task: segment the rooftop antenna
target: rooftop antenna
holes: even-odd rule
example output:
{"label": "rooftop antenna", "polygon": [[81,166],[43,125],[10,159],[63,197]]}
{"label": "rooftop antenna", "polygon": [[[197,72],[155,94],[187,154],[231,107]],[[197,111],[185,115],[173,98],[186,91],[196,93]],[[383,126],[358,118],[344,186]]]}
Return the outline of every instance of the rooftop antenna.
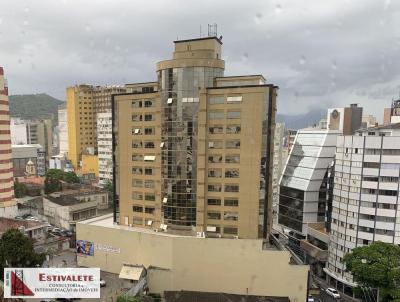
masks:
{"label": "rooftop antenna", "polygon": [[208,36],[211,37],[217,36],[217,24],[215,23],[213,24],[208,24]]}

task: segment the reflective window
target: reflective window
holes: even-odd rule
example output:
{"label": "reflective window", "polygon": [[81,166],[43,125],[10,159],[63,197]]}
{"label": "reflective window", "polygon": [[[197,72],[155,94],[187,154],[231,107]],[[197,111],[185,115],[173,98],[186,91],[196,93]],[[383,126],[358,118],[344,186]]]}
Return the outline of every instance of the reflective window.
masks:
{"label": "reflective window", "polygon": [[240,147],[240,140],[227,140],[226,143],[226,148],[229,149],[239,149]]}
{"label": "reflective window", "polygon": [[225,118],[224,113],[224,111],[222,110],[214,110],[209,112],[209,119],[213,120],[214,119],[223,119]]}
{"label": "reflective window", "polygon": [[223,132],[223,126],[210,126],[209,129],[209,133],[212,134],[222,134]]}
{"label": "reflective window", "polygon": [[231,206],[236,207],[240,204],[239,203],[238,199],[234,198],[225,198],[224,201],[224,206]]}
{"label": "reflective window", "polygon": [[226,155],[225,160],[226,163],[240,163],[240,155]]}
{"label": "reflective window", "polygon": [[224,96],[213,96],[209,97],[209,103],[212,104],[223,104],[225,103],[225,99]]}
{"label": "reflective window", "polygon": [[238,178],[239,176],[239,169],[225,169],[225,177],[228,178]]}
{"label": "reflective window", "polygon": [[239,185],[235,184],[225,184],[225,190],[223,191],[228,192],[239,192]]}
{"label": "reflective window", "polygon": [[221,199],[219,198],[208,198],[207,200],[207,204],[209,205],[213,205],[220,206],[221,204]]}
{"label": "reflective window", "polygon": [[239,119],[241,116],[241,112],[239,111],[235,111],[231,110],[227,112],[227,118],[230,119]]}

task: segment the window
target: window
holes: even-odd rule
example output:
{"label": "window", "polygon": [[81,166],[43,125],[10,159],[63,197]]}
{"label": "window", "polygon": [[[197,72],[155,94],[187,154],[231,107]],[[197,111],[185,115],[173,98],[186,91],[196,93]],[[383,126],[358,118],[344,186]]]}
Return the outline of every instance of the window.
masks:
{"label": "window", "polygon": [[144,188],[154,188],[155,186],[155,182],[152,180],[145,180],[144,186],[146,187]]}
{"label": "window", "polygon": [[154,171],[153,172],[153,168],[147,167],[145,169],[145,175],[153,175]]}
{"label": "window", "polygon": [[153,107],[153,101],[151,100],[145,100],[144,105],[144,107],[148,108],[149,107]]}
{"label": "window", "polygon": [[132,120],[133,122],[137,122],[142,121],[142,115],[140,114],[136,114],[132,115]]}
{"label": "window", "polygon": [[152,214],[154,214],[155,210],[155,208],[153,207],[145,207],[145,213]]}
{"label": "window", "polygon": [[135,128],[133,129],[132,130],[132,134],[136,135],[140,134],[141,130],[140,128]]}
{"label": "window", "polygon": [[226,133],[229,134],[239,134],[241,131],[241,126],[239,125],[228,125],[226,128]]}
{"label": "window", "polygon": [[228,178],[238,178],[239,176],[239,170],[237,169],[225,169],[225,177]]}
{"label": "window", "polygon": [[222,163],[222,159],[223,159],[222,155],[210,155],[208,158],[208,162],[211,163]]}
{"label": "window", "polygon": [[219,178],[223,177],[222,176],[222,169],[209,169],[208,172],[208,177]]}
{"label": "window", "polygon": [[136,140],[132,141],[132,148],[142,148],[142,141],[139,141]]}
{"label": "window", "polygon": [[223,147],[223,141],[209,141],[208,144],[209,149],[222,149]]}
{"label": "window", "polygon": [[236,221],[238,220],[238,216],[239,216],[238,212],[224,212],[224,220],[232,221]]}
{"label": "window", "polygon": [[145,200],[150,201],[155,201],[155,194],[153,193],[145,193]]}
{"label": "window", "polygon": [[241,112],[239,111],[228,111],[227,114],[227,118],[230,119],[239,119],[241,116]]}
{"label": "window", "polygon": [[224,111],[222,110],[213,110],[209,112],[209,119],[224,119]]}
{"label": "window", "polygon": [[132,161],[141,161],[143,160],[143,156],[138,154],[133,154],[132,157]]}
{"label": "window", "polygon": [[144,130],[144,134],[147,135],[153,135],[155,134],[155,130],[154,127],[146,127]]}
{"label": "window", "polygon": [[139,205],[134,205],[132,208],[133,212],[143,212],[143,207]]}
{"label": "window", "polygon": [[224,96],[211,96],[213,97],[209,97],[209,104],[224,104],[225,100],[224,101]]}
{"label": "window", "polygon": [[228,96],[227,99],[228,104],[230,102],[242,102],[242,96]]}
{"label": "window", "polygon": [[224,201],[224,206],[228,206],[237,207],[238,205],[238,199],[230,198],[225,198]]}
{"label": "window", "polygon": [[225,163],[240,163],[240,155],[226,155],[225,159]]}
{"label": "window", "polygon": [[221,204],[221,199],[217,198],[208,198],[207,203],[209,205],[213,205],[220,206]]}
{"label": "window", "polygon": [[155,161],[156,160],[156,156],[152,155],[145,155],[144,157],[144,161]]}
{"label": "window", "polygon": [[143,187],[143,181],[138,179],[133,179],[132,182],[132,186],[135,187]]}
{"label": "window", "polygon": [[154,142],[150,141],[148,141],[144,143],[145,147],[145,148],[150,149],[156,148],[155,147],[155,146]]}
{"label": "window", "polygon": [[143,200],[143,194],[140,192],[132,192],[132,199],[137,200]]}
{"label": "window", "polygon": [[140,167],[132,167],[132,173],[137,175],[141,175],[143,172],[142,168]]}
{"label": "window", "polygon": [[237,235],[238,232],[237,227],[224,227],[223,230],[224,234]]}
{"label": "window", "polygon": [[212,126],[210,127],[209,128],[209,133],[212,134],[222,134],[223,132],[223,126]]}
{"label": "window", "polygon": [[209,184],[208,187],[208,191],[211,192],[220,192],[222,191],[222,187],[221,184]]}
{"label": "window", "polygon": [[219,212],[207,212],[207,218],[209,219],[213,219],[220,220],[221,218],[221,213]]}
{"label": "window", "polygon": [[364,168],[379,168],[379,163],[371,162],[364,162],[363,165]]}
{"label": "window", "polygon": [[142,106],[142,101],[132,101],[131,106],[133,108],[141,108]]}
{"label": "window", "polygon": [[239,185],[235,184],[225,184],[225,192],[239,192]]}
{"label": "window", "polygon": [[144,119],[146,121],[153,121],[154,119],[154,118],[153,114],[145,114]]}
{"label": "window", "polygon": [[226,143],[226,148],[229,149],[239,149],[240,147],[240,140],[227,140]]}

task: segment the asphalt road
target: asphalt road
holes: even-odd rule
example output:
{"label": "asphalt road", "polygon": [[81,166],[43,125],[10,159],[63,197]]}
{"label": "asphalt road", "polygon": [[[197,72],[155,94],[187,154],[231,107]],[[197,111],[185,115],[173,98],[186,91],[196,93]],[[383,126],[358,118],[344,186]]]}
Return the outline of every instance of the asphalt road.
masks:
{"label": "asphalt road", "polygon": [[328,295],[322,290],[321,289],[321,293],[318,295],[314,295],[315,302],[334,302],[345,301],[342,299],[337,300]]}

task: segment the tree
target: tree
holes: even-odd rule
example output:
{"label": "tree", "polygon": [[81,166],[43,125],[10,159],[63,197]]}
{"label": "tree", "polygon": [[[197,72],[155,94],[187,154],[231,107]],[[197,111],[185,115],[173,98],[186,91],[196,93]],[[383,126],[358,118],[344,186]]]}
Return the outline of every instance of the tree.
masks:
{"label": "tree", "polygon": [[380,242],[375,242],[368,246],[359,247],[354,249],[350,253],[346,254],[343,260],[346,265],[346,269],[352,273],[354,280],[360,288],[378,289],[380,295],[381,301],[400,301],[400,247],[392,244]]}
{"label": "tree", "polygon": [[75,172],[64,172],[62,179],[63,180],[69,183],[79,183],[80,181],[79,177],[77,176]]}
{"label": "tree", "polygon": [[136,297],[124,295],[122,295],[117,297],[117,302],[141,302],[144,300],[140,297]]}
{"label": "tree", "polygon": [[15,197],[17,198],[21,198],[25,196],[27,192],[27,188],[25,184],[21,183],[20,184],[17,178],[14,182],[14,189]]}
{"label": "tree", "polygon": [[60,191],[62,190],[61,180],[69,183],[78,183],[80,182],[79,177],[74,173],[76,172],[65,172],[59,169],[51,169],[46,172],[45,185],[45,194],[49,194],[53,192]]}
{"label": "tree", "polygon": [[14,229],[10,229],[4,233],[1,237],[0,242],[0,247],[1,279],[3,280],[4,267],[32,267],[41,266],[45,259],[45,255],[40,253],[36,253],[33,247],[33,243],[31,239],[27,237],[18,230]]}

